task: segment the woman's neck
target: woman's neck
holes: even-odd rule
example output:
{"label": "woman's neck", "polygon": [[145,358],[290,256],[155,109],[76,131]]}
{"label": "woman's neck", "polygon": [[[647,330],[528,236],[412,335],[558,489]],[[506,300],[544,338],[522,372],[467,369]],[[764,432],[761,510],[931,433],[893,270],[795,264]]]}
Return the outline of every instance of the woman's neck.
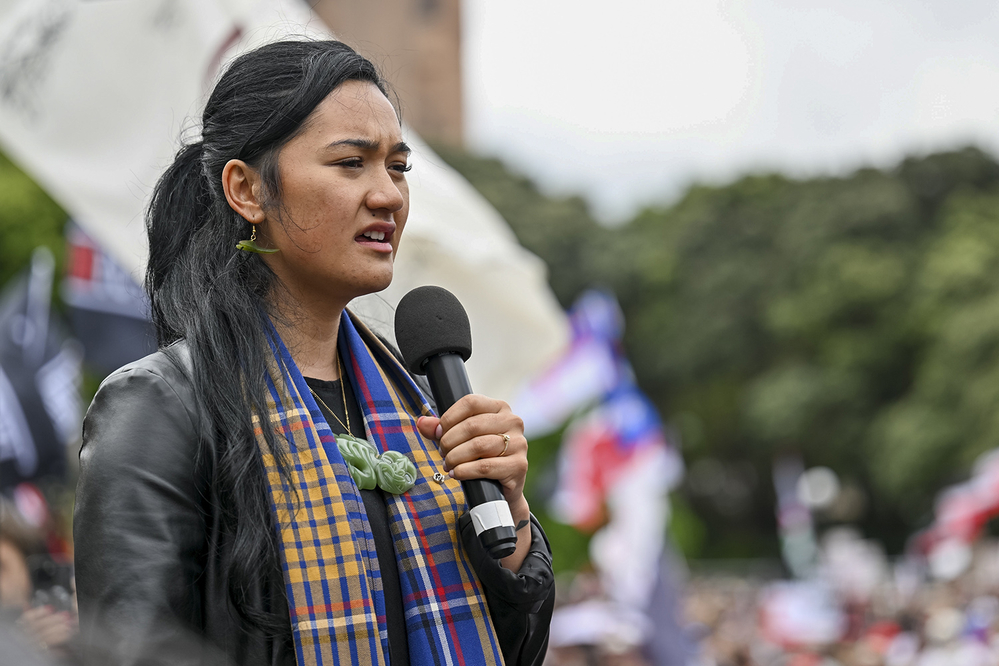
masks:
{"label": "woman's neck", "polygon": [[273,320],[274,325],[303,376],[329,381],[340,379],[337,358],[337,344],[339,325],[343,307],[329,307],[313,308],[305,307],[284,295],[285,298],[272,300],[272,303],[282,303],[273,308],[274,315]]}

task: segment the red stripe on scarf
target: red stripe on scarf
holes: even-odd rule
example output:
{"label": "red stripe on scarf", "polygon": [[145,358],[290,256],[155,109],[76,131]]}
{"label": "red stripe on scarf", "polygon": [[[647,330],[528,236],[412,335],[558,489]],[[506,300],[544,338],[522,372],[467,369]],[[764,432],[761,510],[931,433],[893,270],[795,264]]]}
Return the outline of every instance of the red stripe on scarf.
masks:
{"label": "red stripe on scarf", "polygon": [[[350,355],[350,363],[353,371],[356,387],[361,393],[365,404],[371,405],[374,401],[373,397],[370,391],[368,383],[356,359]],[[386,441],[385,436],[385,431],[379,419],[371,419],[375,422],[367,425],[377,429],[372,431],[372,436],[384,454],[384,448],[380,445]]]}
{"label": "red stripe on scarf", "polygon": [[318,611],[332,611],[355,610],[360,609],[365,610],[370,608],[371,604],[367,599],[359,599],[346,602],[291,608],[291,614],[296,617],[313,614]]}
{"label": "red stripe on scarf", "polygon": [[[409,494],[400,495],[408,506],[417,533],[421,541],[421,547],[427,561],[427,568],[433,577],[434,583],[434,589],[440,591],[444,588],[433,560],[433,556],[421,525],[420,518]],[[454,625],[452,621],[449,607],[443,607],[446,620],[446,626],[451,637],[453,646],[457,653],[458,664],[464,665],[465,661]]]}
{"label": "red stripe on scarf", "polygon": [[[476,590],[475,584],[470,583],[464,583],[441,587],[438,591],[447,594],[460,591],[466,592]],[[429,596],[424,592],[418,592],[404,596],[403,602],[416,601],[416,602],[428,600]]]}

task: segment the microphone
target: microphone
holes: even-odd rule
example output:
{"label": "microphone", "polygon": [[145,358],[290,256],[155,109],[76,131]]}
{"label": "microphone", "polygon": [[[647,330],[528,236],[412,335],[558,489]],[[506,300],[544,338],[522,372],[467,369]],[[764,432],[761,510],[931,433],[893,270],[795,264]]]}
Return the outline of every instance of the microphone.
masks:
{"label": "microphone", "polygon": [[[396,310],[395,319],[396,338],[407,367],[413,373],[427,376],[439,413],[443,414],[462,397],[473,393],[463,363],[471,356],[471,331],[466,312],[455,296],[441,287],[426,286],[413,289],[403,297]],[[517,537],[511,512],[498,482],[489,478],[461,481],[477,537],[492,558],[499,559],[509,556],[516,550]]]}

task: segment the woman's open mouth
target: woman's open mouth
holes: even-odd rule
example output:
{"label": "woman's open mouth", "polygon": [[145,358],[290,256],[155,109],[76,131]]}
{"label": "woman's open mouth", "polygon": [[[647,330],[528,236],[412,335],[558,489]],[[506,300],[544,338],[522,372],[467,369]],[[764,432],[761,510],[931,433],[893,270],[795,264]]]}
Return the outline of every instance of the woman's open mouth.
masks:
{"label": "woman's open mouth", "polygon": [[355,238],[355,241],[368,248],[381,252],[392,252],[392,247],[391,243],[392,233],[381,230],[374,229],[370,229],[365,231],[360,235]]}

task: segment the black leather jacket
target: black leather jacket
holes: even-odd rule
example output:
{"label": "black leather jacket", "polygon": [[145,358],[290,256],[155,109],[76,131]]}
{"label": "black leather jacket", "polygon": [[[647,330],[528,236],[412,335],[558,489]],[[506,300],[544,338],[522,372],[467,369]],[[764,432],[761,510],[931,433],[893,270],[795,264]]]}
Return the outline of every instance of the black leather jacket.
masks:
{"label": "black leather jacket", "polygon": [[[220,529],[219,506],[210,483],[211,470],[196,464],[199,438],[209,437],[190,384],[190,353],[182,342],[114,372],[103,382],[86,416],[74,521],[76,578],[82,631],[94,663],[147,664],[237,664],[241,666],[288,666],[296,663],[290,625],[277,635],[249,629],[229,600],[223,574],[232,555],[231,536]],[[554,598],[550,548],[539,524],[532,524],[532,548],[518,575],[502,568],[483,551],[466,514],[459,523],[463,545],[481,581],[507,664],[540,664],[544,659]],[[273,562],[268,576],[248,593],[247,604],[257,610],[288,615],[284,582],[278,561]]]}

